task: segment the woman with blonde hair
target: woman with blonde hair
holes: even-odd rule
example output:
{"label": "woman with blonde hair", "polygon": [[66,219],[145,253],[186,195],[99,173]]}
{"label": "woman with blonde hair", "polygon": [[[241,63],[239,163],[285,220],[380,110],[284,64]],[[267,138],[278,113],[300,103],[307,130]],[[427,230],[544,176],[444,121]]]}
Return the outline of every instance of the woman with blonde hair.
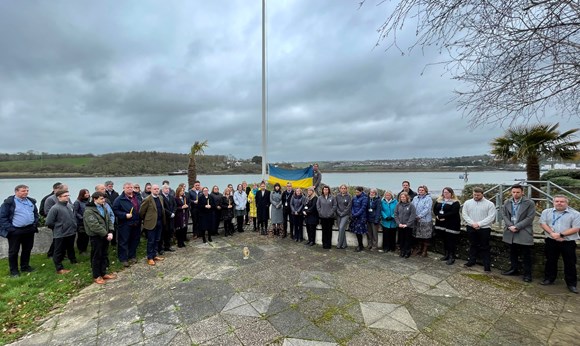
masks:
{"label": "woman with blonde hair", "polygon": [[247,202],[248,200],[249,207],[249,211],[248,215],[251,220],[252,220],[253,226],[253,231],[257,233],[257,206],[255,202],[255,197],[258,191],[258,189],[257,184],[254,183],[248,195]]}
{"label": "woman with blonde hair", "polygon": [[416,213],[415,206],[411,203],[410,198],[408,193],[403,191],[404,192],[399,193],[399,200],[396,206],[394,216],[395,222],[398,228],[398,234],[400,241],[400,257],[409,258],[411,254],[412,235],[416,217]]}
{"label": "woman with blonde hair", "polygon": [[396,247],[396,235],[397,225],[394,218],[395,209],[398,202],[394,199],[394,195],[392,191],[385,191],[383,198],[381,200],[381,225],[383,233],[383,239],[382,250],[379,250],[379,252],[387,252],[391,251],[394,252]]}
{"label": "woman with blonde hair", "polygon": [[337,215],[338,231],[337,249],[346,249],[347,245],[346,238],[346,229],[349,222],[350,216],[351,214],[352,198],[348,191],[347,185],[343,184],[339,186],[339,191],[336,196],[337,207],[336,211]]}
{"label": "woman with blonde hair", "polygon": [[445,255],[440,260],[445,261],[447,265],[452,265],[455,261],[455,257],[457,249],[457,239],[460,232],[460,226],[461,222],[460,217],[460,203],[454,193],[453,189],[449,187],[445,187],[442,192],[441,196],[438,197],[432,211],[435,215],[435,229],[442,231],[444,235],[444,245]]}
{"label": "woman with blonde hair", "polygon": [[314,186],[310,186],[307,191],[306,201],[303,212],[305,217],[306,228],[307,228],[308,241],[306,245],[314,246],[316,242],[315,240],[316,234],[316,228],[318,224],[319,220],[317,205],[318,196],[317,195]]}

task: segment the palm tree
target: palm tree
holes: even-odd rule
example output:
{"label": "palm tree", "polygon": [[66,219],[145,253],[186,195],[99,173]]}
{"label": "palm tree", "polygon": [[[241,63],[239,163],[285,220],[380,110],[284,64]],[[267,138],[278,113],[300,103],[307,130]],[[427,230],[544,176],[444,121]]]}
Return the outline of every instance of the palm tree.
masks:
{"label": "palm tree", "polygon": [[197,141],[192,145],[189,156],[188,171],[188,185],[191,189],[197,179],[196,158],[194,157],[198,154],[203,156],[204,150],[207,146],[207,140],[201,142]]}
{"label": "palm tree", "polygon": [[[573,160],[578,153],[578,148],[580,141],[572,141],[574,134],[580,129],[572,129],[559,134],[558,128],[559,123],[553,125],[549,124],[540,124],[529,126],[521,126],[506,130],[504,136],[495,138],[491,143],[492,148],[491,153],[497,158],[503,161],[518,162],[526,162],[526,172],[528,181],[538,181],[540,178],[540,160],[548,158],[566,160]],[[532,197],[539,198],[539,194],[535,189],[532,193]]]}

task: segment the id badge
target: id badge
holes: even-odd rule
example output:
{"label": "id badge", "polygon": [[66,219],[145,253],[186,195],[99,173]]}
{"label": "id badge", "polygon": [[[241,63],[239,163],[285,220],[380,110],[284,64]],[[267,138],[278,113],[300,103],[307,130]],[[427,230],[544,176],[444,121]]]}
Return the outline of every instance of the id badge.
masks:
{"label": "id badge", "polygon": [[444,214],[444,212],[445,211],[441,210],[440,209],[439,214]]}
{"label": "id badge", "polygon": [[287,201],[286,203],[285,201],[285,207],[289,206],[288,205]]}
{"label": "id badge", "polygon": [[308,210],[308,206],[305,206],[304,209],[307,210]]}
{"label": "id badge", "polygon": [[373,212],[373,209],[371,208],[368,209],[369,212]]}
{"label": "id badge", "polygon": [[514,224],[517,223],[517,217],[513,216],[511,219],[511,220]]}

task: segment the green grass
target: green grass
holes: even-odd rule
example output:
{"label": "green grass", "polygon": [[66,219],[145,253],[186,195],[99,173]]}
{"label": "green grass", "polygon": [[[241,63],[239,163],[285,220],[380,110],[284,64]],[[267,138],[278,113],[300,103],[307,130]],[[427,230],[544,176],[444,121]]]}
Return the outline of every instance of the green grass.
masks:
{"label": "green grass", "polygon": [[[57,275],[53,261],[44,254],[32,255],[30,264],[36,270],[31,273],[22,273],[20,277],[13,278],[8,275],[9,268],[7,259],[0,259],[0,346],[12,342],[37,328],[51,311],[62,307],[81,290],[93,283],[89,255],[81,255],[77,254],[78,264],[70,264],[67,258],[63,261],[64,267],[73,271],[64,275]],[[123,269],[122,265],[118,262],[114,247],[109,248],[109,260],[111,261],[110,272],[117,272]],[[145,257],[146,241],[142,239],[138,251],[138,259]]]}
{"label": "green grass", "polygon": [[6,161],[0,162],[0,169],[7,170],[15,169],[24,167],[28,167],[37,168],[43,166],[58,164],[66,164],[76,166],[84,166],[91,162],[95,157],[74,157],[72,158],[46,159],[40,160],[30,160],[10,161]]}

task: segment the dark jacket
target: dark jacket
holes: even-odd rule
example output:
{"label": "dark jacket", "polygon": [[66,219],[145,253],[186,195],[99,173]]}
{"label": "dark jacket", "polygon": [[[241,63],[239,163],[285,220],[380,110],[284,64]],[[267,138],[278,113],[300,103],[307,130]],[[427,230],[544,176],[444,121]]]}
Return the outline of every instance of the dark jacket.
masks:
{"label": "dark jacket", "polygon": [[292,191],[285,190],[282,194],[282,205],[286,212],[290,213],[291,212],[290,205],[290,201],[292,197],[294,194],[294,189],[290,190]]}
{"label": "dark jacket", "polygon": [[47,226],[53,230],[53,238],[62,238],[72,236],[76,234],[77,228],[77,223],[72,206],[68,201],[64,203],[59,201],[52,207],[48,213],[45,223]]}
{"label": "dark jacket", "polygon": [[85,232],[84,229],[83,217],[87,202],[88,201],[82,201],[78,199],[73,203],[73,208],[77,222],[77,231],[80,232]]}
{"label": "dark jacket", "polygon": [[[169,229],[173,229],[174,227],[174,220],[176,208],[177,206],[174,195],[169,194],[166,197],[163,193],[159,195],[163,197],[164,203],[165,217],[167,221],[166,225]],[[171,217],[173,214],[173,218]]]}
{"label": "dark jacket", "polygon": [[318,198],[319,197],[315,196],[310,199],[306,198],[306,202],[304,208],[304,212],[306,213],[305,217],[305,221],[307,225],[311,225],[318,224],[319,219],[317,207],[317,200]]}
{"label": "dark jacket", "polygon": [[415,223],[416,213],[415,207],[411,202],[405,203],[400,202],[396,205],[395,212],[395,221],[398,227],[399,224],[405,224],[409,228],[413,228]]}
{"label": "dark jacket", "polygon": [[434,204],[433,211],[435,218],[435,228],[441,230],[446,231],[450,233],[459,234],[460,230],[461,223],[460,214],[460,205],[459,201],[453,201],[450,203],[443,200],[437,200]]}
{"label": "dark jacket", "polygon": [[85,210],[83,216],[83,222],[86,234],[89,236],[93,236],[106,237],[109,233],[113,233],[114,229],[113,223],[105,207],[103,205],[104,213],[104,217],[100,214],[95,203],[91,202],[86,205]]}
{"label": "dark jacket", "polygon": [[297,196],[299,195],[294,194],[291,198],[289,204],[291,208],[291,211],[292,215],[302,215],[302,214],[306,200],[306,199],[304,195]]}
{"label": "dark jacket", "polygon": [[[12,224],[15,208],[16,208],[14,200],[15,196],[13,195],[5,199],[4,203],[0,206],[0,236],[5,237],[12,233],[14,234],[18,234],[20,230],[15,229]],[[38,232],[37,226],[39,217],[38,210],[36,206],[36,200],[32,198],[28,197],[28,199],[34,206],[34,233]],[[30,231],[25,231],[25,233],[30,233]]]}
{"label": "dark jacket", "polygon": [[[215,207],[215,203],[213,198],[209,194],[207,198],[205,195],[201,194],[198,200],[198,205],[197,207],[199,211],[199,231],[208,231],[212,229],[213,221],[213,210]],[[210,208],[206,208],[206,204],[210,206]]]}
{"label": "dark jacket", "polygon": [[[140,221],[139,208],[135,210],[133,205],[123,191],[120,196],[113,202],[112,208],[119,226],[127,225],[134,226],[140,225]],[[136,196],[139,205],[142,203],[141,194],[133,194]],[[130,213],[132,210],[132,218],[127,220],[126,214]]]}
{"label": "dark jacket", "polygon": [[[535,216],[535,203],[530,199],[523,196],[517,208],[516,221],[512,220],[512,216],[514,211],[513,199],[506,201],[503,207],[502,214],[505,225],[504,227],[503,242],[510,244],[533,245],[533,224]],[[519,230],[514,233],[507,229],[511,226],[514,226]]]}
{"label": "dark jacket", "polygon": [[316,205],[318,212],[320,218],[334,218],[336,214],[337,205],[337,201],[335,197],[330,194],[327,199],[324,195],[318,197]]}
{"label": "dark jacket", "polygon": [[380,198],[375,196],[376,197],[372,198],[369,197],[367,205],[367,221],[374,224],[379,224],[381,216],[381,211],[382,205],[381,200]]}
{"label": "dark jacket", "polygon": [[176,205],[174,223],[174,227],[177,229],[187,227],[188,223],[189,213],[189,208],[183,209],[183,206],[188,204],[187,195],[183,195],[183,201],[181,198],[177,197],[174,198]]}
{"label": "dark jacket", "polygon": [[264,190],[264,194],[262,197],[262,192],[263,191],[259,190],[256,193],[255,200],[257,211],[257,217],[258,221],[265,221],[269,219],[270,199],[270,191],[266,190]]}
{"label": "dark jacket", "polygon": [[235,206],[233,196],[231,196],[231,195],[227,197],[222,195],[221,203],[222,209],[221,213],[222,212],[221,216],[222,220],[229,220],[233,219],[234,215],[234,208]]}

